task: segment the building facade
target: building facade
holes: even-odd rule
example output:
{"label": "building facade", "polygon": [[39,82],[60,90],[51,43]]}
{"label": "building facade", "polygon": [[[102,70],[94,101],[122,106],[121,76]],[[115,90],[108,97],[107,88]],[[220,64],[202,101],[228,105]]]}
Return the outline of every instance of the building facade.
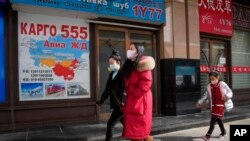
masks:
{"label": "building facade", "polygon": [[[155,116],[178,115],[200,112],[194,105],[199,98],[208,82],[207,71],[215,68],[221,71],[223,80],[227,82],[233,88],[235,105],[250,104],[250,92],[249,57],[249,6],[243,6],[239,2],[230,0],[222,0],[221,6],[217,0],[213,0],[213,5],[201,0],[159,0],[155,1],[147,0],[108,1],[104,0],[77,0],[73,1],[61,0],[8,0],[0,2],[0,38],[1,42],[0,49],[0,68],[1,72],[0,81],[1,85],[0,98],[0,121],[0,130],[9,130],[18,128],[58,124],[95,122],[99,120],[106,120],[110,112],[108,100],[102,107],[96,106],[96,101],[100,98],[108,76],[108,58],[114,48],[120,51],[124,63],[126,56],[126,52],[131,42],[143,43],[145,47],[145,55],[153,56],[157,62],[153,73],[154,81],[152,86],[153,96],[153,110]],[[209,13],[209,10],[220,12],[224,18],[215,23],[225,29],[207,30],[202,29],[201,12]],[[212,21],[210,15],[205,15],[204,23],[209,25]],[[223,8],[221,13],[220,8]]]}

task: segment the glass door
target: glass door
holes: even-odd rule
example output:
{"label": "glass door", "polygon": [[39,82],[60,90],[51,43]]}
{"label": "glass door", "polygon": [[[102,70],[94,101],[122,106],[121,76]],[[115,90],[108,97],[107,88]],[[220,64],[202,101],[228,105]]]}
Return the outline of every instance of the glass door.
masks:
{"label": "glass door", "polygon": [[213,68],[211,69],[215,69],[219,71],[220,73],[220,79],[223,81],[227,82],[227,73],[226,69],[227,67],[226,65],[227,61],[225,53],[226,52],[225,49],[225,43],[221,42],[213,42],[212,45],[212,58]]}
{"label": "glass door", "polygon": [[200,45],[201,49],[200,62],[201,72],[200,76],[201,90],[201,94],[203,94],[206,90],[207,85],[209,82],[209,78],[207,73],[210,66],[209,47],[209,42],[205,41],[201,41]]}
{"label": "glass door", "polygon": [[[155,56],[154,53],[154,36],[153,32],[149,31],[136,30],[132,30],[128,28],[111,27],[107,26],[103,26],[99,25],[101,26],[97,26],[97,31],[98,35],[97,40],[98,53],[99,57],[98,61],[99,61],[98,65],[99,69],[99,76],[97,76],[99,81],[99,85],[97,99],[100,99],[101,95],[105,88],[109,73],[110,73],[107,68],[108,66],[108,59],[111,54],[113,49],[117,49],[122,57],[122,63],[123,65],[126,59],[126,51],[130,44],[131,43],[135,42],[136,43],[141,43],[144,45],[145,49],[144,55]],[[110,110],[110,105],[109,100],[106,100],[104,104],[100,107],[101,112],[100,117],[101,120],[107,120],[111,111]]]}
{"label": "glass door", "polygon": [[[109,74],[108,68],[109,64],[108,63],[108,59],[111,54],[113,49],[115,49],[119,51],[122,58],[122,63],[124,63],[125,58],[126,60],[125,51],[125,32],[119,31],[103,30],[99,30],[99,77],[99,83],[100,85],[99,92],[100,90],[98,98],[100,99],[101,95],[105,88],[107,80],[108,80]],[[108,98],[103,105],[101,107],[101,112],[105,113],[110,112],[110,107]]]}
{"label": "glass door", "polygon": [[148,34],[136,33],[130,33],[130,40],[133,44],[133,42],[137,43],[141,43],[143,44],[145,48],[144,53],[144,55],[153,56],[154,56],[153,53],[153,42],[152,38],[153,40],[152,34]]}
{"label": "glass door", "polygon": [[227,77],[227,64],[226,47],[226,43],[223,41],[212,40],[206,39],[202,39],[200,43],[201,51],[200,67],[201,71],[201,81],[200,79],[201,85],[201,94],[202,94],[206,91],[206,87],[209,82],[209,78],[208,74],[210,70],[218,70],[220,73],[220,79],[223,81],[227,82],[228,78]]}

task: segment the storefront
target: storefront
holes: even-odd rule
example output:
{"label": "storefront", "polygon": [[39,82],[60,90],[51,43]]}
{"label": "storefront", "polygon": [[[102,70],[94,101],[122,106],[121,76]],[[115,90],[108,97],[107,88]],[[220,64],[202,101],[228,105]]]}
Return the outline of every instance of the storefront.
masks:
{"label": "storefront", "polygon": [[234,30],[234,34],[231,41],[231,45],[232,49],[231,53],[232,59],[232,87],[235,93],[235,101],[240,105],[249,104],[250,102],[250,94],[249,96],[250,88],[250,36],[250,8],[248,4],[248,6],[236,3],[234,3],[233,6],[234,15],[233,18]]}
{"label": "storefront", "polygon": [[230,76],[231,69],[230,60],[231,60],[230,55],[230,41],[233,34],[233,19],[232,0],[226,0],[209,2],[201,0],[199,0],[199,12],[200,34],[201,32],[200,41],[200,46],[201,52],[200,57],[201,63],[200,61],[201,78],[200,76],[201,84],[201,95],[206,91],[206,87],[209,82],[208,72],[215,69],[221,72],[221,79],[231,85]]}
{"label": "storefront", "polygon": [[[14,23],[10,26],[12,39],[9,45],[11,47],[10,56],[14,57],[9,63],[13,65],[13,70],[6,72],[12,75],[13,81],[7,83],[12,89],[5,94],[10,95],[8,100],[10,104],[7,105],[5,111],[0,111],[1,113],[5,112],[4,117],[10,121],[4,125],[14,128],[29,126],[34,126],[43,124],[47,125],[61,123],[88,122],[94,122],[100,119],[105,119],[109,113],[109,103],[106,103],[100,110],[95,103],[100,96],[104,88],[108,74],[108,58],[114,48],[120,51],[124,61],[125,59],[125,52],[131,42],[139,42],[145,45],[145,54],[153,56],[157,62],[159,51],[159,33],[163,23],[165,22],[164,1],[118,1],[112,2],[104,0],[99,1],[85,0],[80,1],[54,0],[49,1],[43,0],[10,0],[12,9],[10,19]],[[152,89],[154,93],[154,113],[157,114],[158,96],[158,79],[155,79]],[[158,76],[158,69],[154,70],[154,79]]]}
{"label": "storefront", "polygon": [[201,74],[201,94],[203,94],[206,89],[206,85],[209,83],[208,74],[209,70],[214,69],[218,69],[221,73],[221,80],[226,81],[233,90],[234,94],[233,100],[236,105],[240,105],[249,104],[250,95],[248,94],[250,90],[249,69],[249,49],[249,40],[250,36],[249,31],[249,7],[243,6],[240,3],[239,5],[237,0],[228,0],[218,1],[214,3],[208,3],[204,1],[200,0],[199,2],[200,22],[201,42],[200,40],[201,56],[201,62],[200,66]]}

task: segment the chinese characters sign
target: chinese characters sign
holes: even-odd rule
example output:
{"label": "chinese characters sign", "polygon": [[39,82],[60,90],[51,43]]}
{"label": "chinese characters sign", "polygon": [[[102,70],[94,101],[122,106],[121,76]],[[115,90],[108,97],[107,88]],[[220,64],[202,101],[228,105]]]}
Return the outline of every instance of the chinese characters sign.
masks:
{"label": "chinese characters sign", "polygon": [[233,17],[232,4],[232,0],[199,0],[199,16],[200,32],[208,33],[225,36],[232,36],[233,32],[233,25],[232,21]]}
{"label": "chinese characters sign", "polygon": [[[250,73],[250,67],[248,66],[232,66],[232,72],[235,73]],[[226,73],[227,71],[227,70],[226,66],[213,66],[212,68],[211,66],[211,70],[217,70],[222,73]],[[208,73],[210,70],[210,67],[205,65],[201,65],[200,68],[200,72],[203,73]]]}
{"label": "chinese characters sign", "polygon": [[217,70],[222,73],[226,73],[227,71],[227,70],[226,66],[214,66],[210,67],[206,65],[201,65],[200,68],[200,72],[203,73],[207,73],[211,71],[209,70]]}
{"label": "chinese characters sign", "polygon": [[138,0],[11,0],[12,4],[17,3],[34,5],[43,6],[73,10],[93,13],[102,14],[108,16],[116,16],[120,18],[131,18],[137,20],[141,20],[160,23],[165,23],[164,0],[148,0],[144,1]]}
{"label": "chinese characters sign", "polygon": [[248,66],[233,66],[232,68],[232,72],[235,73],[250,73],[250,67]]}
{"label": "chinese characters sign", "polygon": [[89,25],[86,21],[79,19],[74,19],[62,17],[57,17],[34,14],[20,13],[18,15],[18,31],[19,79],[19,97],[21,101],[34,100],[61,99],[82,98],[86,98],[90,97],[89,58]]}

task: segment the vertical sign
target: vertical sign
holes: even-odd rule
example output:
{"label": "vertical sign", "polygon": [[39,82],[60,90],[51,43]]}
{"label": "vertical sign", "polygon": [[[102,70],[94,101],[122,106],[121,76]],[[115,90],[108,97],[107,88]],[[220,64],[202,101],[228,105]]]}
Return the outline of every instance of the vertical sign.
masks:
{"label": "vertical sign", "polygon": [[86,98],[90,97],[89,56],[89,25],[86,21],[79,19],[49,16],[34,14],[20,13],[18,15],[18,32],[19,66],[19,97],[21,101],[34,100],[62,99],[81,98]]}
{"label": "vertical sign", "polygon": [[2,11],[0,11],[0,103],[4,102],[6,101],[5,86],[5,59],[4,54],[5,56],[4,45],[4,15]]}
{"label": "vertical sign", "polygon": [[208,33],[225,36],[232,36],[233,32],[233,21],[232,0],[199,0],[199,16],[200,32]]}

